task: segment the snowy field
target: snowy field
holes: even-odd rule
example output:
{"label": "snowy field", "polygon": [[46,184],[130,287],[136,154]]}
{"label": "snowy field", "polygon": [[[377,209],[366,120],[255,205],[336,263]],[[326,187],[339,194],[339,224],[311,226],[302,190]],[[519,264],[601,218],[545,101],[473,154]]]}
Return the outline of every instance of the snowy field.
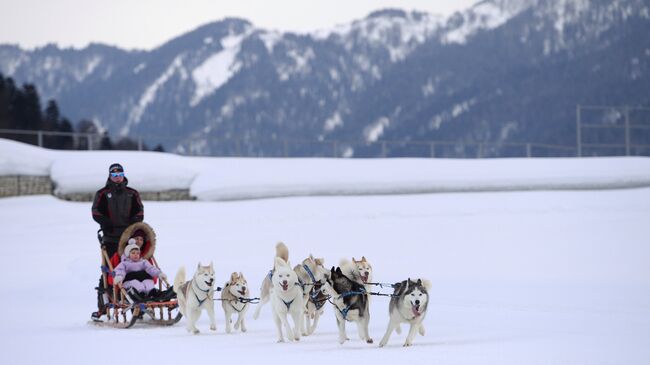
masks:
{"label": "snowy field", "polygon": [[[123,361],[151,364],[210,362],[330,364],[334,363],[483,364],[650,364],[650,187],[628,189],[481,192],[396,195],[337,196],[333,187],[326,196],[303,196],[241,201],[145,202],[145,220],[158,232],[157,260],[171,278],[182,264],[192,272],[198,261],[214,262],[220,286],[232,271],[243,271],[256,297],[260,283],[272,265],[275,243],[281,239],[289,246],[292,265],[312,253],[334,266],[340,259],[364,256],[373,264],[375,281],[390,282],[417,277],[428,278],[433,284],[424,337],[416,336],[413,347],[402,348],[406,333],[393,334],[386,349],[376,347],[388,324],[388,297],[375,297],[371,304],[370,333],[376,344],[368,345],[358,339],[356,326],[347,324],[350,341],[339,346],[334,315],[329,305],[315,334],[295,343],[278,343],[268,304],[257,322],[248,316],[248,333],[225,334],[223,311],[216,301],[218,331],[210,332],[205,313],[199,322],[200,336],[187,335],[182,322],[165,328],[142,325],[126,330],[100,328],[87,321],[97,302],[93,288],[99,276],[99,246],[95,237],[97,225],[90,217],[90,203],[65,202],[47,195],[0,199],[0,242],[2,255],[0,297],[0,348],[3,364],[82,364]],[[638,183],[647,178],[648,170],[640,171],[629,166],[647,166],[647,159],[617,159],[497,160],[472,161],[471,170],[463,160],[438,160],[451,173],[482,183],[524,173],[526,181],[549,181],[549,171],[558,179],[587,189],[598,164],[610,173],[601,175],[601,181]],[[32,159],[21,153],[0,154],[0,171],[16,164],[16,155],[24,160],[18,165],[32,169],[40,163],[53,176],[84,175],[82,160],[103,158],[98,186],[104,181],[110,157],[101,153],[64,153],[34,149]],[[175,156],[129,153],[127,176],[136,175],[136,166],[156,166],[161,158],[179,159]],[[236,160],[183,163],[194,175],[188,184],[194,189],[201,175],[197,164],[233,164]],[[398,166],[399,160],[354,162],[367,171]],[[321,173],[340,179],[329,187],[342,186],[352,175],[333,168]],[[376,172],[395,187],[405,187],[407,177]],[[430,171],[415,171],[408,175],[414,184],[421,175],[434,182]],[[294,167],[313,168],[309,160],[288,160]],[[266,191],[261,177],[249,191]],[[269,162],[296,174],[296,170],[278,160]],[[233,168],[231,181],[246,179]],[[250,159],[241,162],[263,166],[266,161]],[[536,170],[529,166],[536,163],[549,167]],[[219,192],[204,181],[205,191]],[[270,181],[274,181],[272,168],[266,169]],[[174,169],[161,169],[173,178]],[[136,176],[130,185],[139,189]],[[92,185],[80,178],[80,184]]]}

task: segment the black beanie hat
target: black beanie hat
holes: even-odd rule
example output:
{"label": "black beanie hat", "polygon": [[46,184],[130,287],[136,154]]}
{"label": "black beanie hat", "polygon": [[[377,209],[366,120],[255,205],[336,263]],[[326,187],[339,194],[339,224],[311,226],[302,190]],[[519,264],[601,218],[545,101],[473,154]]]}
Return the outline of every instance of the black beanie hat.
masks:
{"label": "black beanie hat", "polygon": [[109,173],[114,172],[124,172],[124,170],[121,164],[117,163],[113,163],[109,168]]}

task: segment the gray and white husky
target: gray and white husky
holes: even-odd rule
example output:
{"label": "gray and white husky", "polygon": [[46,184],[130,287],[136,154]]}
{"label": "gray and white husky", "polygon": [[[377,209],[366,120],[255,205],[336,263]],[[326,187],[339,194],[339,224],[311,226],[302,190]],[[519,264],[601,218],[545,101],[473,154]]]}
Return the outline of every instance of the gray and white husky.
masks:
{"label": "gray and white husky", "polygon": [[[302,336],[308,336],[314,332],[318,324],[319,319],[324,311],[324,305],[327,301],[328,297],[324,285],[329,275],[329,271],[324,268],[324,258],[315,258],[310,254],[301,264],[294,267],[294,270],[303,286],[303,299],[305,306]],[[312,319],[314,323],[310,323]]]}
{"label": "gray and white husky", "polygon": [[237,312],[238,316],[233,328],[236,330],[240,328],[243,333],[247,331],[245,324],[245,316],[249,307],[249,303],[241,300],[243,298],[250,298],[250,293],[248,287],[247,282],[242,273],[232,272],[230,279],[225,285],[221,293],[222,306],[225,313],[226,333],[231,333],[231,316]]}
{"label": "gray and white husky", "polygon": [[340,267],[335,268],[332,266],[329,279],[326,286],[328,293],[335,308],[335,314],[339,331],[339,343],[342,344],[348,339],[346,334],[345,327],[346,320],[357,323],[359,337],[368,343],[373,343],[373,339],[369,335],[368,329],[369,321],[369,316],[368,295],[363,285],[351,279],[344,275]]}
{"label": "gray and white husky", "polygon": [[410,323],[410,328],[404,346],[411,346],[417,330],[422,335],[424,335],[424,330],[423,321],[426,315],[429,298],[428,291],[432,287],[429,281],[419,279],[413,282],[410,278],[400,283],[395,283],[393,296],[390,301],[389,308],[390,319],[387,330],[379,344],[380,348],[386,345],[393,330],[399,333],[401,332],[400,323]]}
{"label": "gray and white husky", "polygon": [[210,330],[216,331],[216,322],[214,312],[214,304],[213,300],[214,294],[214,268],[212,263],[208,266],[203,266],[199,263],[196,271],[191,281],[185,281],[186,274],[184,266],[180,268],[174,280],[174,290],[177,294],[180,313],[185,316],[187,321],[186,328],[191,334],[198,334],[200,331],[196,327],[196,323],[200,316],[202,308],[207,311],[210,321]]}

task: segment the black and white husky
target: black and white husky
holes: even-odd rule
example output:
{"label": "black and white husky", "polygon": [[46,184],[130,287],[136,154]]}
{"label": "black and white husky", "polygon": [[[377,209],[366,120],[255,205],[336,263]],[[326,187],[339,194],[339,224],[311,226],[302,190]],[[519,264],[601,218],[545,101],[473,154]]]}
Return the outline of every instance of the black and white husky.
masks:
{"label": "black and white husky", "polygon": [[199,262],[196,271],[191,281],[185,281],[185,268],[181,267],[176,276],[174,282],[174,290],[177,294],[178,302],[180,311],[187,319],[186,329],[193,334],[198,334],[200,331],[196,327],[196,323],[200,316],[203,308],[207,311],[210,321],[210,330],[216,331],[216,322],[214,312],[214,304],[213,300],[214,294],[214,268],[212,263],[208,266],[201,266]]}
{"label": "black and white husky", "polygon": [[411,346],[417,330],[422,335],[424,335],[424,328],[422,323],[426,315],[429,298],[428,292],[431,286],[429,282],[419,279],[413,282],[410,278],[394,285],[394,294],[390,301],[389,308],[390,321],[386,332],[379,344],[380,348],[386,345],[393,330],[400,332],[400,323],[410,323],[410,328],[404,346]]}
{"label": "black and white husky", "polygon": [[332,266],[329,279],[326,286],[332,302],[335,308],[335,314],[339,331],[339,343],[343,344],[348,339],[345,330],[345,322],[349,321],[357,323],[358,331],[360,338],[368,343],[374,343],[368,332],[369,316],[368,295],[364,286],[344,275],[340,267],[335,268]]}

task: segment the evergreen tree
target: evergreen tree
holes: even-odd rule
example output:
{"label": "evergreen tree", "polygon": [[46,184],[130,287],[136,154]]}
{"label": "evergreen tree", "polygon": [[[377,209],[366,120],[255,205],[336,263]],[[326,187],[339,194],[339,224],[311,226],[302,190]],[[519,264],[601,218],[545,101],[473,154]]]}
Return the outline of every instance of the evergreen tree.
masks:
{"label": "evergreen tree", "polygon": [[[58,106],[54,100],[49,100],[46,107],[42,124],[40,129],[47,131],[57,131],[59,124],[60,114]],[[44,143],[43,147],[56,149],[60,149],[60,136],[55,136],[47,135],[43,137]]]}
{"label": "evergreen tree", "polygon": [[[88,136],[80,136],[77,141],[77,149],[81,150],[85,150],[98,149],[100,140],[95,137],[90,137],[90,142]],[[99,133],[97,126],[93,122],[89,120],[83,119],[78,123],[76,128],[77,132],[87,134],[98,135]]]}
{"label": "evergreen tree", "polygon": [[110,139],[108,135],[108,132],[104,131],[100,143],[99,149],[102,150],[112,150],[113,148],[113,144]]}
{"label": "evergreen tree", "polygon": [[[75,144],[72,135],[66,135],[57,137],[57,147],[55,147],[59,149],[68,150],[75,149]],[[72,133],[73,129],[70,122],[67,118],[63,118],[58,125],[58,131],[63,132]]]}
{"label": "evergreen tree", "polygon": [[15,92],[15,88],[13,82],[10,78],[5,79],[1,73],[0,75],[0,129],[8,129],[12,127],[13,122],[12,117],[10,113],[10,101],[12,97],[11,95]]}

